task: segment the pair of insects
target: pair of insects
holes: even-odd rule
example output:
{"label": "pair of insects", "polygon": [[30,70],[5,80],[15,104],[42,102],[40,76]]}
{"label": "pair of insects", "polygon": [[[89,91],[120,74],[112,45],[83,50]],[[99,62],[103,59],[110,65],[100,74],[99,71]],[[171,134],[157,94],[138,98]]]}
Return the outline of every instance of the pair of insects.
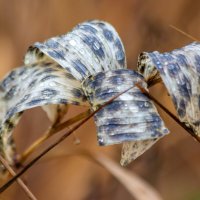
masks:
{"label": "pair of insects", "polygon": [[28,49],[24,59],[25,66],[13,70],[0,82],[0,101],[1,105],[0,120],[0,152],[12,166],[15,155],[15,147],[12,135],[12,131],[17,124],[24,110],[39,106],[43,108],[54,125],[59,123],[67,111],[68,104],[89,106],[92,110],[96,110],[107,101],[131,87],[139,83],[140,87],[134,87],[116,98],[110,103],[94,115],[97,128],[97,136],[99,145],[107,145],[123,143],[122,152],[121,164],[126,165],[139,156],[154,144],[159,139],[169,133],[152,100],[146,94],[141,91],[142,87],[146,92],[149,86],[155,83],[159,80],[163,81],[172,99],[178,114],[180,121],[183,122],[193,130],[196,135],[199,135],[200,115],[199,109],[200,105],[199,73],[200,73],[200,43],[193,43],[183,48],[167,53],[154,52],[150,53],[145,52],[140,55],[138,61],[138,71],[131,70],[127,69],[125,52],[122,41],[116,31],[110,24],[101,21],[93,20],[78,25],[70,32],[65,35],[51,38],[43,43],[36,43]]}

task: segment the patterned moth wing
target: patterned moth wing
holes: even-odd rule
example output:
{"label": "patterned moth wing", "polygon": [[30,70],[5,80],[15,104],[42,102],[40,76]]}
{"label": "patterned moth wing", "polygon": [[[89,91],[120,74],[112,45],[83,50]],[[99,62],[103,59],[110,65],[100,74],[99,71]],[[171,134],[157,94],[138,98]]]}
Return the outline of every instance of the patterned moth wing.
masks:
{"label": "patterned moth wing", "polygon": [[[12,130],[17,123],[24,109],[25,110],[37,106],[42,106],[53,123],[60,121],[67,110],[66,104],[85,104],[85,97],[81,88],[80,87],[80,82],[84,80],[85,78],[98,72],[121,68],[126,68],[126,63],[124,49],[123,45],[116,31],[110,24],[100,21],[94,20],[77,25],[69,34],[52,38],[42,43],[36,43],[30,48],[25,56],[25,65],[28,67],[24,67],[14,70],[2,81],[1,86],[2,90],[0,94],[1,98],[1,104],[6,107],[2,114],[2,120],[0,128],[1,136],[1,152],[12,165],[15,148],[11,136]],[[49,105],[50,104],[60,104],[58,105]]]}
{"label": "patterned moth wing", "polygon": [[36,43],[30,47],[25,57],[25,65],[29,66],[31,64],[40,62],[46,59],[51,59],[60,65],[69,72],[78,80],[82,81],[89,76],[97,74],[99,72],[111,70],[115,69],[126,68],[126,64],[125,53],[123,45],[119,36],[115,29],[109,24],[102,21],[95,20],[82,23],[78,25],[70,32],[64,35],[59,36],[55,37],[49,39],[43,43]]}
{"label": "patterned moth wing", "polygon": [[1,105],[0,120],[0,152],[7,160],[11,164],[13,164],[14,155],[15,151],[15,146],[13,142],[12,135],[12,131],[19,119],[23,111],[37,106],[43,106],[49,104],[67,104],[69,103],[77,105],[81,104],[82,105],[86,104],[86,99],[84,94],[82,90],[80,81],[76,80],[71,74],[55,63],[40,63],[40,64],[29,66],[31,67],[23,67],[17,68],[10,72],[0,83],[0,101]]}
{"label": "patterned moth wing", "polygon": [[200,43],[194,42],[182,48],[174,50],[168,53],[161,53],[157,52],[147,53],[142,53],[139,58],[138,66],[139,70],[145,77],[148,82],[149,79],[154,80],[161,78],[163,81],[171,97],[177,111],[180,121],[184,123],[193,130],[196,135],[200,136]]}
{"label": "patterned moth wing", "polygon": [[[98,141],[99,145],[108,145],[120,143],[123,143],[121,164],[126,165],[135,159],[145,151],[159,139],[168,133],[168,131],[165,127],[164,124],[151,100],[146,95],[142,93],[138,87],[134,87],[133,89],[121,95],[108,105],[95,114],[95,122],[97,126]],[[94,110],[95,110],[113,97],[134,85],[135,83],[139,83],[142,87],[147,88],[147,86],[142,76],[138,73],[134,71],[126,69],[119,69],[106,72],[101,72],[94,76],[90,77],[83,82],[83,87],[86,95]]]}
{"label": "patterned moth wing", "polygon": [[[119,36],[115,29],[109,24],[102,21],[94,20],[79,24],[70,32],[64,35],[59,36],[55,37],[49,39],[43,43],[36,43],[30,47],[25,57],[24,61],[27,66],[34,63],[47,62],[50,60],[58,63],[78,80],[83,81],[87,76],[94,75],[99,72],[104,71],[120,68],[125,68],[126,66],[125,54],[123,45]],[[54,118],[55,124],[62,117],[57,118],[56,115],[60,116],[60,113],[65,113],[66,107],[60,105],[52,107],[48,105],[43,108],[51,118]],[[58,110],[60,111],[58,114]]]}

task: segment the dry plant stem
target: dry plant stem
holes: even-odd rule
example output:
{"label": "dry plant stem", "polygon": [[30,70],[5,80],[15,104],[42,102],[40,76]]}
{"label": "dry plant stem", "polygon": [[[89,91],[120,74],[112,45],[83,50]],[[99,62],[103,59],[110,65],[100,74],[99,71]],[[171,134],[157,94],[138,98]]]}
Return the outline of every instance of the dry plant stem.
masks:
{"label": "dry plant stem", "polygon": [[64,122],[59,124],[55,127],[54,128],[52,131],[52,134],[54,134],[58,132],[59,131],[64,130],[62,129],[66,128],[71,125],[77,122],[86,117],[90,116],[92,113],[90,109],[85,112],[83,112],[72,118],[71,118],[68,120]]}
{"label": "dry plant stem", "polygon": [[162,198],[156,190],[151,186],[135,174],[132,172],[128,170],[123,168],[116,163],[112,160],[102,154],[90,152],[88,156],[95,161],[109,172],[119,181],[136,200],[162,200]]}
{"label": "dry plant stem", "polygon": [[47,139],[52,135],[48,133],[50,133],[50,129],[48,129],[43,136],[38,139],[34,142],[25,150],[21,156],[20,155],[17,161],[16,166],[21,166],[22,162],[23,164],[24,162],[30,154],[32,154],[35,149]]}
{"label": "dry plant stem", "polygon": [[86,117],[90,114],[90,110],[86,110],[88,111],[83,112],[72,118],[62,123],[58,124],[54,126],[51,126],[45,133],[44,135],[30,145],[23,153],[20,157],[17,162],[18,162],[17,165],[19,164],[19,165],[23,163],[27,159],[29,155],[33,153],[35,149],[39,146],[50,137],[59,131],[77,122]]}
{"label": "dry plant stem", "polygon": [[95,153],[91,151],[84,149],[80,149],[70,154],[60,154],[56,156],[50,157],[46,156],[39,164],[49,161],[52,159],[65,159],[66,157],[75,156],[81,157],[93,162],[99,166],[103,167],[105,169],[124,186],[125,189],[132,195],[134,199],[141,200],[162,200],[162,199],[158,192],[150,185],[144,180],[137,175],[132,171],[129,170],[122,167],[117,163],[108,157],[100,153]]}
{"label": "dry plant stem", "polygon": [[[1,193],[6,190],[9,186],[13,184],[16,179],[20,177],[23,174],[39,160],[47,153],[64,140],[70,135],[77,129],[83,125],[85,123],[98,112],[103,108],[113,101],[113,100],[117,98],[124,93],[125,93],[131,89],[135,87],[135,85],[131,87],[120,93],[114,97],[112,98],[107,102],[103,105],[101,106],[95,111],[91,113],[84,119],[76,125],[70,130],[68,131],[62,136],[58,139],[52,144],[44,150],[35,158],[26,165],[25,165],[23,169],[12,178],[0,188],[0,193]],[[61,128],[57,127],[57,129],[58,131],[62,129],[64,129],[60,127]]]}
{"label": "dry plant stem", "polygon": [[143,88],[138,84],[135,85],[142,91],[140,92],[142,92],[148,97],[152,100],[161,108],[177,123],[183,128],[193,137],[200,143],[200,138],[196,135],[194,134],[193,130],[186,126],[184,123],[180,122],[180,120],[172,113],[164,106],[151,95]]}
{"label": "dry plant stem", "polygon": [[[37,199],[32,193],[22,180],[19,178],[18,177],[17,182],[24,191],[30,200],[37,200]],[[12,176],[15,176],[16,174],[13,169],[12,169],[4,158],[0,155],[0,160],[1,162],[8,171]]]}
{"label": "dry plant stem", "polygon": [[173,25],[169,25],[170,27],[171,28],[175,30],[185,36],[191,39],[192,40],[196,41],[200,41],[200,40],[194,37],[189,34],[178,28]]}

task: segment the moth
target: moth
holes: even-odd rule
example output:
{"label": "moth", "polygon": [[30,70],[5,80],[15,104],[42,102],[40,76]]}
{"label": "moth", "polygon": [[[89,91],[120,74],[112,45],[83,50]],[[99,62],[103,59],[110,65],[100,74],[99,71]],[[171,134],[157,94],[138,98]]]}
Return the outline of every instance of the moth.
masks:
{"label": "moth", "polygon": [[89,106],[87,99],[82,88],[81,82],[87,77],[102,71],[106,71],[114,69],[123,68],[126,66],[126,62],[124,50],[122,43],[115,29],[109,24],[105,22],[92,20],[94,21],[85,22],[76,26],[72,31],[67,34],[52,38],[42,43],[36,43],[28,49],[24,61],[25,66],[15,69],[8,74],[0,83],[0,99],[2,109],[0,115],[0,152],[11,165],[14,163],[16,151],[14,142],[12,136],[13,129],[17,124],[24,110],[32,108],[40,105],[46,112],[53,124],[61,120],[64,115],[67,111],[67,106],[71,104]]}
{"label": "moth", "polygon": [[[25,64],[27,65],[39,62],[48,56],[72,74],[76,79],[80,80],[84,92],[93,110],[107,101],[115,95],[138,81],[142,81],[142,76],[135,72],[130,70],[123,70],[127,68],[124,46],[119,36],[114,28],[109,24],[105,22],[95,20],[80,24],[69,33],[66,35],[52,38],[43,43],[35,43],[33,47],[31,47],[25,57]],[[117,115],[117,106],[112,107],[106,111],[103,108],[102,112],[105,112],[104,116],[100,117],[100,113],[95,116],[97,127],[98,143],[101,145],[106,145],[120,143],[124,143],[122,153],[122,158],[121,162],[123,165],[127,164],[140,155],[160,138],[169,132],[165,127],[155,107],[151,101],[137,89],[138,96],[141,95],[140,100],[136,101],[138,104],[134,102],[134,99],[137,94],[133,92],[125,95],[133,100],[128,101],[120,97],[113,102],[121,104]],[[107,123],[107,129],[101,129],[98,122],[106,116],[113,117],[113,121],[108,121],[108,118],[106,119]],[[98,95],[102,94],[100,93],[102,88],[103,95],[97,97],[102,98],[98,105],[95,105],[94,102],[98,102],[98,98],[93,94],[97,91]],[[133,123],[136,113],[138,118],[140,118],[140,122]],[[114,124],[114,116],[119,115],[120,112],[121,115]],[[102,74],[104,72],[106,77],[98,79]],[[89,85],[90,81],[89,77],[93,80],[94,78],[93,84]],[[133,115],[131,123],[128,118]],[[117,86],[115,93],[112,90]],[[112,71],[118,73],[112,75]],[[132,76],[129,80],[129,76],[132,72]],[[122,110],[126,110],[123,115],[122,114]],[[104,83],[104,78],[108,80]],[[104,91],[104,87],[108,89]],[[141,117],[137,114],[141,113]],[[110,129],[115,126],[117,128]],[[115,132],[118,128],[119,132]],[[106,78],[111,73],[110,77]],[[92,93],[88,92],[89,89]],[[124,81],[121,81],[122,77]],[[88,87],[92,85],[94,87]],[[95,88],[101,86],[101,88]]]}
{"label": "moth", "polygon": [[[25,110],[38,106],[42,106],[53,124],[58,123],[67,112],[67,109],[70,104],[87,106],[94,110],[98,108],[113,97],[132,86],[136,86],[133,89],[121,95],[108,105],[95,114],[95,121],[97,129],[97,139],[100,146],[123,143],[121,164],[126,165],[143,153],[161,138],[169,133],[154,104],[137,86],[138,84],[148,91],[148,87],[157,81],[162,79],[170,94],[176,107],[181,121],[192,126],[195,131],[198,132],[199,106],[197,111],[195,106],[199,105],[199,86],[196,84],[199,80],[198,76],[199,70],[199,43],[194,43],[178,50],[162,54],[157,52],[149,53],[144,52],[139,56],[138,67],[138,71],[127,69],[126,56],[123,44],[117,32],[112,25],[106,22],[95,20],[80,23],[67,34],[51,38],[41,43],[37,42],[30,47],[25,55],[24,66],[15,69],[8,74],[0,83],[0,101],[1,105],[0,120],[0,152],[12,166],[14,162],[16,151],[12,135],[13,130]],[[191,80],[191,76],[196,78]]]}

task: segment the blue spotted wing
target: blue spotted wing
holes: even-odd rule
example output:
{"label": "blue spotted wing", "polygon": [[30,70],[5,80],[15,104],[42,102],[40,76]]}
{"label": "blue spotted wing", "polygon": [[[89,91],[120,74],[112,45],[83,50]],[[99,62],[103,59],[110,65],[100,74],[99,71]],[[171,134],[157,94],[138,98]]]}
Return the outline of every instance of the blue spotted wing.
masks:
{"label": "blue spotted wing", "polygon": [[184,123],[189,127],[193,129],[194,133],[200,136],[200,43],[194,42],[182,48],[174,50],[170,52],[162,53],[157,52],[147,53],[145,52],[140,55],[138,65],[139,70],[144,76],[147,82],[150,80],[154,81],[157,79],[162,79],[172,99],[178,114],[180,121]]}
{"label": "blue spotted wing", "polygon": [[78,80],[82,81],[90,75],[94,75],[99,72],[111,70],[115,69],[126,68],[126,64],[124,47],[118,34],[114,28],[109,24],[102,21],[94,20],[79,24],[70,32],[64,35],[59,36],[55,37],[49,39],[43,43],[38,42],[31,46],[25,57],[25,64],[28,65],[42,61],[50,58],[61,65],[65,69],[69,72]]}
{"label": "blue spotted wing", "polygon": [[12,137],[12,130],[19,120],[21,115],[24,110],[38,106],[42,106],[53,123],[59,120],[67,110],[66,104],[73,104],[77,105],[81,104],[85,104],[85,97],[81,88],[81,82],[90,75],[94,75],[98,72],[103,71],[126,67],[126,63],[124,49],[121,41],[115,29],[109,24],[105,22],[95,20],[80,24],[67,34],[52,38],[51,38],[43,43],[36,43],[31,47],[29,48],[24,61],[26,66],[12,71],[1,83],[1,103],[2,107],[0,131],[1,132],[0,143],[1,141],[0,149],[2,153],[10,163],[12,163],[15,146]]}
{"label": "blue spotted wing", "polygon": [[[143,153],[159,139],[168,133],[168,131],[165,127],[164,124],[151,100],[136,87],[133,88],[133,89],[121,95],[108,105],[95,114],[95,120],[97,127],[98,143],[101,145],[108,145],[120,143],[123,143],[122,156],[121,164],[126,165]],[[91,103],[93,109],[95,110],[113,97],[129,88],[138,82],[142,87],[146,88],[147,86],[142,76],[138,73],[134,71],[125,69],[119,69],[106,72],[102,72],[85,80],[83,87],[90,103]]]}
{"label": "blue spotted wing", "polygon": [[17,68],[10,72],[0,83],[0,101],[1,105],[0,124],[0,143],[1,141],[0,150],[1,152],[8,161],[12,163],[13,159],[13,155],[15,148],[12,137],[12,131],[15,126],[19,120],[21,115],[23,111],[37,106],[43,106],[49,104],[82,104],[82,105],[86,104],[86,99],[82,90],[80,82],[76,80],[73,76],[57,64],[55,63],[40,63],[40,64],[27,67],[23,67]]}

